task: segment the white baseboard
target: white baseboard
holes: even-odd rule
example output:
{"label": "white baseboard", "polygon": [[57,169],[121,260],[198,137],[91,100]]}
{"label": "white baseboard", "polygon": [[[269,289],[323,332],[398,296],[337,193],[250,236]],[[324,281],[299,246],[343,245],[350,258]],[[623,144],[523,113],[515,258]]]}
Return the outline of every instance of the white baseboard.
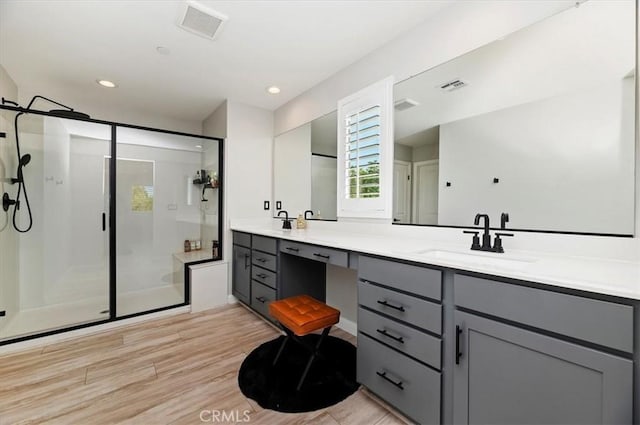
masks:
{"label": "white baseboard", "polygon": [[348,319],[341,317],[338,324],[336,326],[339,328],[352,335],[357,336],[357,323]]}
{"label": "white baseboard", "polygon": [[239,302],[237,298],[231,294],[228,294],[227,301],[228,304],[235,304]]}
{"label": "white baseboard", "polygon": [[2,346],[0,346],[0,355],[2,355],[24,350],[31,349],[80,337],[100,333],[109,330],[151,320],[175,315],[185,313],[190,313],[191,309],[188,305],[171,309],[115,321],[61,333],[19,342]]}

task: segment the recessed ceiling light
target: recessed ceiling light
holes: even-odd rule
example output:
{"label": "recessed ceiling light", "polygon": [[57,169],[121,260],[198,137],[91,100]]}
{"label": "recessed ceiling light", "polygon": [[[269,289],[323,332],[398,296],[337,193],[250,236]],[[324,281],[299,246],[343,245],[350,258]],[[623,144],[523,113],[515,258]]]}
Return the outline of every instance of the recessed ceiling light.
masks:
{"label": "recessed ceiling light", "polygon": [[110,88],[114,88],[118,86],[113,82],[108,80],[97,80],[97,83],[104,87]]}
{"label": "recessed ceiling light", "polygon": [[271,86],[267,88],[268,93],[273,94],[277,94],[281,91],[279,87],[275,86]]}
{"label": "recessed ceiling light", "polygon": [[156,49],[157,53],[163,55],[168,55],[171,53],[169,48],[162,46],[157,46]]}
{"label": "recessed ceiling light", "polygon": [[200,145],[195,145],[195,148],[202,148],[202,146]]}

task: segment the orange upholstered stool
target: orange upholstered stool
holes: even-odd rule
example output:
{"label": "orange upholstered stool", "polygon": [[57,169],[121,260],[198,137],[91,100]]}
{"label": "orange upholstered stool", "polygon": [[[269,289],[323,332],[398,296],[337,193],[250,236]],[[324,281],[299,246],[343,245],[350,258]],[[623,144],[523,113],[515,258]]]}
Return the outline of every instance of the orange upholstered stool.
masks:
{"label": "orange upholstered stool", "polygon": [[[292,339],[304,346],[311,352],[311,356],[308,361],[304,371],[297,386],[299,392],[314,360],[319,354],[319,349],[323,341],[328,334],[332,326],[339,322],[340,311],[327,305],[324,303],[306,295],[300,295],[276,301],[269,303],[269,312],[282,326],[286,334],[286,336],[273,362],[274,367],[277,362],[288,340]],[[317,343],[312,347],[304,343],[299,337],[300,337],[321,329],[324,329]]]}

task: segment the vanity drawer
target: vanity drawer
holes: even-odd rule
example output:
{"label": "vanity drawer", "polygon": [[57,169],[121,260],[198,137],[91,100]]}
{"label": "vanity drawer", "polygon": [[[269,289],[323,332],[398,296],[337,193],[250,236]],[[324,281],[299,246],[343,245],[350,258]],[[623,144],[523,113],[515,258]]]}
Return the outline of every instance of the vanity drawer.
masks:
{"label": "vanity drawer", "polygon": [[251,284],[252,289],[251,294],[251,307],[267,318],[270,318],[268,307],[269,303],[276,299],[276,292],[275,290],[253,280]]}
{"label": "vanity drawer", "polygon": [[242,246],[249,248],[251,247],[251,234],[235,231],[233,233],[233,244],[239,245]]}
{"label": "vanity drawer", "polygon": [[442,331],[442,318],[441,305],[388,289],[384,288],[362,281],[358,281],[358,303],[362,306],[398,319],[440,335]]}
{"label": "vanity drawer", "polygon": [[456,305],[538,328],[630,353],[633,352],[633,307],[626,305],[583,297],[565,294],[460,274],[454,274],[454,297]]}
{"label": "vanity drawer", "polygon": [[441,339],[422,332],[385,317],[384,317],[360,307],[358,310],[358,330],[392,347],[417,359],[437,369],[441,369]]}
{"label": "vanity drawer", "polygon": [[304,244],[282,240],[280,246],[280,251],[286,253],[303,257],[318,261],[343,267],[348,267],[348,252],[326,247],[315,245]]}
{"label": "vanity drawer", "polygon": [[281,252],[294,255],[305,256],[309,255],[307,251],[308,245],[290,241],[288,240],[281,240],[280,247]]}
{"label": "vanity drawer", "polygon": [[277,254],[277,239],[261,236],[253,235],[252,240],[252,248],[260,251],[273,254]]}
{"label": "vanity drawer", "polygon": [[392,287],[397,289],[440,301],[442,298],[442,282],[441,271],[432,269],[369,257],[361,255],[359,259],[358,270],[358,276],[360,279],[370,281]]}
{"label": "vanity drawer", "polygon": [[410,418],[421,424],[440,424],[440,396],[441,374],[377,342],[359,332],[358,338],[357,357],[357,381],[359,382]]}
{"label": "vanity drawer", "polygon": [[276,270],[276,256],[269,254],[252,250],[252,264],[275,272]]}
{"label": "vanity drawer", "polygon": [[252,267],[252,279],[270,287],[274,289],[276,288],[276,276],[278,276],[274,272],[257,267]]}

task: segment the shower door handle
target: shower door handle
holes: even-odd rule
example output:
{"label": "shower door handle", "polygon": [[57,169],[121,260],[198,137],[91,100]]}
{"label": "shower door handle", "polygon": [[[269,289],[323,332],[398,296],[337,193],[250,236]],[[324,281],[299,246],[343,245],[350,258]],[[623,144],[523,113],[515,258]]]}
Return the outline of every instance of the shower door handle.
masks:
{"label": "shower door handle", "polygon": [[106,231],[106,215],[103,211],[102,216],[102,230],[103,232]]}

